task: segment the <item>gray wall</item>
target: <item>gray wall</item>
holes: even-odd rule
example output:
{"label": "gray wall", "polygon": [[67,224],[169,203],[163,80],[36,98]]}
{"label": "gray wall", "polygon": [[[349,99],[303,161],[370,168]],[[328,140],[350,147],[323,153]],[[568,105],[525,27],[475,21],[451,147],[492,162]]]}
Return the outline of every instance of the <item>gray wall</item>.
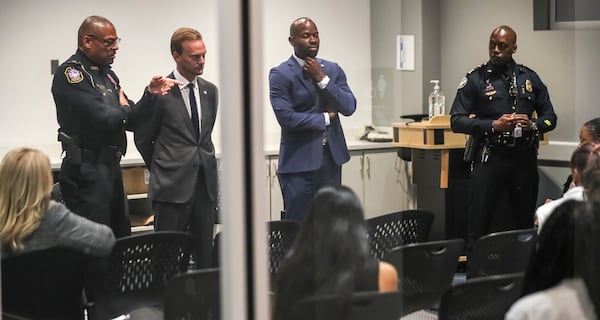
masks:
{"label": "gray wall", "polygon": [[502,1],[486,0],[454,0],[441,2],[441,32],[442,82],[446,84],[446,96],[451,102],[455,95],[457,85],[466,72],[487,60],[487,46],[489,35],[495,26],[506,24],[512,26],[518,34],[518,49],[514,57],[517,62],[528,66],[536,71],[548,87],[551,99],[558,115],[558,126],[550,135],[551,141],[578,141],[579,127],[587,120],[599,116],[596,94],[599,90],[600,76],[600,64],[596,63],[597,53],[600,49],[600,30],[565,30],[533,31],[533,0],[506,0]]}
{"label": "gray wall", "polygon": [[[218,77],[220,65],[228,62],[219,60],[219,38],[228,36],[217,31],[217,0],[188,0],[173,2],[138,0],[106,0],[100,5],[97,1],[85,0],[76,1],[68,0],[11,0],[0,2],[0,37],[3,41],[3,51],[0,66],[4,76],[0,78],[0,93],[3,98],[0,110],[2,116],[0,130],[0,156],[6,149],[21,145],[43,147],[57,145],[55,108],[50,91],[52,77],[50,73],[50,59],[57,59],[62,62],[75,52],[77,28],[86,16],[96,14],[109,18],[116,26],[118,35],[123,39],[113,65],[127,94],[134,100],[139,99],[152,74],[168,74],[175,67],[169,48],[170,37],[175,29],[182,26],[194,27],[203,33],[208,51],[204,77],[218,85],[222,80]],[[371,123],[371,94],[370,17],[369,0],[354,0],[350,6],[346,0],[309,0],[303,1],[280,0],[264,2],[263,38],[265,47],[263,59],[265,136],[269,145],[278,139],[279,130],[268,100],[267,76],[269,69],[287,59],[293,52],[287,40],[291,20],[301,16],[310,16],[315,20],[321,35],[320,57],[338,62],[346,72],[349,84],[359,101],[355,115],[341,119],[348,131]],[[218,146],[221,137],[218,118],[213,138]],[[228,108],[221,104],[219,117],[226,123]],[[129,152],[135,152],[135,148],[130,147]]]}
{"label": "gray wall", "polygon": [[0,107],[2,118],[0,128],[0,149],[20,145],[43,146],[57,144],[55,108],[50,91],[52,77],[50,73],[50,59],[57,59],[62,62],[75,52],[77,45],[77,30],[84,17],[95,14],[106,16],[115,24],[118,36],[123,39],[113,66],[119,76],[126,94],[133,100],[138,100],[153,74],[168,74],[175,66],[170,54],[169,43],[171,35],[177,27],[187,26],[196,28],[202,32],[207,45],[207,62],[205,70],[206,78],[218,83],[218,72],[219,56],[217,52],[216,7],[213,1],[187,1],[183,4],[175,5],[169,2],[138,0],[108,0],[101,3],[88,0],[75,1],[69,0],[14,0],[0,2],[0,38],[3,42],[0,66],[4,76],[0,77],[0,93],[3,98]]}
{"label": "gray wall", "polygon": [[[518,33],[518,49],[515,59],[537,71],[548,87],[559,117],[558,127],[551,135],[552,141],[577,141],[577,130],[583,122],[598,115],[595,94],[598,90],[600,64],[595,63],[600,47],[600,30],[533,31],[533,0],[358,0],[350,2],[343,0],[310,0],[300,3],[290,0],[264,1],[264,112],[266,137],[276,142],[279,130],[268,103],[267,70],[289,57],[292,51],[287,41],[289,23],[296,17],[306,15],[314,18],[321,32],[321,57],[337,61],[346,70],[349,82],[359,101],[356,114],[343,120],[346,128],[356,128],[372,123],[372,106],[380,124],[388,125],[399,120],[399,115],[426,112],[426,96],[431,90],[430,79],[440,77],[442,88],[447,97],[447,110],[451,105],[458,82],[467,71],[487,60],[487,45],[489,34],[496,25],[505,24],[513,26]],[[65,60],[76,48],[76,28],[84,17],[91,14],[105,15],[114,22],[123,41],[114,65],[128,94],[134,99],[138,98],[151,75],[169,73],[174,65],[167,46],[172,31],[179,26],[191,26],[201,30],[207,42],[208,52],[205,77],[218,84],[225,80],[218,79],[219,58],[218,45],[219,37],[227,37],[217,31],[216,0],[187,0],[176,5],[156,1],[136,0],[108,0],[100,7],[93,1],[50,0],[3,1],[0,5],[0,35],[4,43],[0,67],[4,74],[0,81],[2,125],[0,131],[0,146],[55,144],[56,123],[54,106],[50,92],[50,59]],[[395,71],[395,38],[396,34],[414,34],[416,42],[415,71]],[[384,73],[390,77],[385,90],[391,94],[384,101],[374,101],[378,73]],[[380,103],[390,106],[391,110],[378,108]],[[227,107],[222,105],[221,115],[226,117]],[[217,142],[221,130],[215,130]]]}
{"label": "gray wall", "polygon": [[[420,1],[408,0],[371,0],[371,28],[372,76],[374,88],[373,97],[373,121],[375,125],[388,126],[392,123],[400,121],[400,116],[408,114],[427,113],[427,97],[433,86],[428,82],[433,79],[440,79],[441,73],[439,30],[439,0],[424,0]],[[396,35],[415,35],[415,70],[396,70]],[[382,97],[377,90],[378,80],[383,76],[386,80],[386,95]]]}

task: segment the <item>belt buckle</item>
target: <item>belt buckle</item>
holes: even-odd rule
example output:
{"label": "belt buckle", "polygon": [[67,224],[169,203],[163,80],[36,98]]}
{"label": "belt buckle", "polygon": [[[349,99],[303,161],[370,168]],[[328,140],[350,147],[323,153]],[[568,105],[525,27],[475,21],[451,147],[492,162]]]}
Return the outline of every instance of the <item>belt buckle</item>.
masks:
{"label": "belt buckle", "polygon": [[507,141],[506,146],[512,147],[516,146],[516,138],[513,136],[509,136],[511,137],[508,137],[506,141]]}

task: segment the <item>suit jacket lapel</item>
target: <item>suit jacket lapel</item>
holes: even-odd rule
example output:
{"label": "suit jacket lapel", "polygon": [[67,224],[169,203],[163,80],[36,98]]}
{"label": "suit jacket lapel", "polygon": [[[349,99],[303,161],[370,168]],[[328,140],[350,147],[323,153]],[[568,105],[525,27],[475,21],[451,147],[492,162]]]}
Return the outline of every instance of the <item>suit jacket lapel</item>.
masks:
{"label": "suit jacket lapel", "polygon": [[[183,98],[182,93],[178,85],[176,85],[171,89],[172,97],[174,98],[176,106],[186,126],[192,137],[195,137],[194,130],[192,126],[191,119],[189,114],[188,109]],[[174,74],[172,73],[168,75],[169,78],[174,79]]]}
{"label": "suit jacket lapel", "polygon": [[312,81],[311,80],[307,75],[305,75],[302,68],[292,55],[288,61],[288,66],[289,64],[290,69],[296,76],[302,84],[311,94],[311,95],[316,96],[316,91]]}
{"label": "suit jacket lapel", "polygon": [[207,131],[206,130],[208,125],[207,121],[213,117],[211,113],[213,109],[209,105],[212,97],[209,97],[209,93],[208,86],[198,77],[197,84],[198,82],[199,94],[200,94],[201,124],[200,136],[202,137]]}

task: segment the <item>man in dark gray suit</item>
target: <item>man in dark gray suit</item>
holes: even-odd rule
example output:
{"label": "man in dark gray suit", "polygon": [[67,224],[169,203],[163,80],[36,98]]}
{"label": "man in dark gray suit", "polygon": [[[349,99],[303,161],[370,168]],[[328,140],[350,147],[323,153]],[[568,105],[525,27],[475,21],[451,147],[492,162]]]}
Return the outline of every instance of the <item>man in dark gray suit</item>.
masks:
{"label": "man in dark gray suit", "polygon": [[155,218],[155,230],[160,231],[170,230],[191,232],[196,238],[196,267],[201,268],[210,266],[213,231],[216,215],[218,189],[217,166],[214,147],[211,137],[217,112],[218,92],[215,85],[199,77],[203,72],[205,57],[207,51],[200,32],[190,28],[179,28],[173,34],[171,40],[171,51],[177,67],[168,77],[181,81],[183,84],[175,87],[166,95],[158,97],[153,117],[135,132],[135,143],[150,172],[148,196],[152,201]]}

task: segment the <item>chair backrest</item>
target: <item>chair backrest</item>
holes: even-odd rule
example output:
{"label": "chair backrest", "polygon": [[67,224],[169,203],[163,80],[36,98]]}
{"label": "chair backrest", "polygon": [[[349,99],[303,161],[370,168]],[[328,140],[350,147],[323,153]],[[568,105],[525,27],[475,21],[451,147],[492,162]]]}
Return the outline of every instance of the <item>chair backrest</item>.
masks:
{"label": "chair backrest", "polygon": [[420,209],[413,209],[411,210],[405,210],[370,218],[366,220],[368,229],[371,252],[376,258],[381,259],[388,251],[399,246],[414,243],[427,241],[429,236],[434,217],[434,215],[431,211]]}
{"label": "chair backrest", "polygon": [[[275,220],[267,222],[268,226],[267,237],[267,248],[269,255],[269,270],[272,277],[278,271],[281,262],[291,247],[299,230],[300,226],[298,222],[290,220]],[[212,267],[219,267],[219,249],[221,238],[221,232],[218,232],[215,236],[213,243],[213,249],[212,256],[213,263]]]}
{"label": "chair backrest", "polygon": [[279,269],[280,264],[283,259],[291,247],[300,228],[300,224],[297,222],[289,220],[275,220],[268,222],[268,231],[267,235],[269,259],[269,270],[271,275],[275,275]]}
{"label": "chair backrest", "polygon": [[98,261],[93,277],[86,287],[87,296],[93,303],[93,311],[96,319],[108,319],[141,307],[162,305],[162,295],[168,281],[176,275],[187,271],[194,246],[193,236],[189,233],[170,231],[160,231],[124,237],[117,240],[109,257]]}
{"label": "chair backrest", "polygon": [[461,319],[461,320],[478,319],[504,319],[505,314],[513,303],[518,299],[521,290],[523,278],[523,273],[517,273],[471,279],[456,285],[455,285],[445,292],[441,299],[438,315],[440,320]]}
{"label": "chair backrest", "polygon": [[464,245],[464,239],[447,240],[410,244],[396,248],[386,254],[383,259],[393,265],[397,270],[399,277],[399,287],[402,293],[403,315],[422,309],[429,308],[437,309],[438,304],[442,295],[452,284],[453,277],[456,271],[459,257]]}
{"label": "chair backrest", "polygon": [[26,318],[61,319],[83,319],[83,293],[84,279],[87,269],[88,257],[81,252],[66,247],[52,247],[47,249],[39,250],[2,258],[1,266],[2,280],[2,303],[3,311],[18,316]]}
{"label": "chair backrest", "polygon": [[220,245],[222,234],[221,230],[215,234],[213,241],[211,265],[212,268],[218,268],[220,265],[220,255],[219,253],[220,249]]}
{"label": "chair backrest", "polygon": [[57,202],[59,202],[64,203],[64,199],[63,199],[59,181],[55,183],[53,185],[51,191],[51,196],[50,194],[51,199]]}
{"label": "chair backrest", "polygon": [[192,319],[197,320],[220,320],[220,292],[219,269],[214,268],[210,269],[202,269],[189,272],[178,275],[171,279],[167,285],[164,295],[164,320],[171,320]]}
{"label": "chair backrest", "polygon": [[385,293],[375,292],[357,292],[352,295],[350,309],[344,318],[341,313],[337,308],[335,296],[331,295],[316,296],[307,298],[300,301],[292,308],[291,315],[291,320],[362,320],[366,319],[389,320],[398,320],[401,315],[401,306],[399,302],[401,298],[400,292],[389,292]]}
{"label": "chair backrest", "polygon": [[537,236],[537,232],[533,229],[522,229],[499,232],[486,235],[477,240],[473,245],[471,253],[468,258],[467,265],[467,278],[471,278],[495,275],[525,272],[531,253],[535,246]]}
{"label": "chair backrest", "polygon": [[13,314],[10,313],[3,310],[2,313],[2,320],[33,320],[30,318],[25,318],[25,317]]}

